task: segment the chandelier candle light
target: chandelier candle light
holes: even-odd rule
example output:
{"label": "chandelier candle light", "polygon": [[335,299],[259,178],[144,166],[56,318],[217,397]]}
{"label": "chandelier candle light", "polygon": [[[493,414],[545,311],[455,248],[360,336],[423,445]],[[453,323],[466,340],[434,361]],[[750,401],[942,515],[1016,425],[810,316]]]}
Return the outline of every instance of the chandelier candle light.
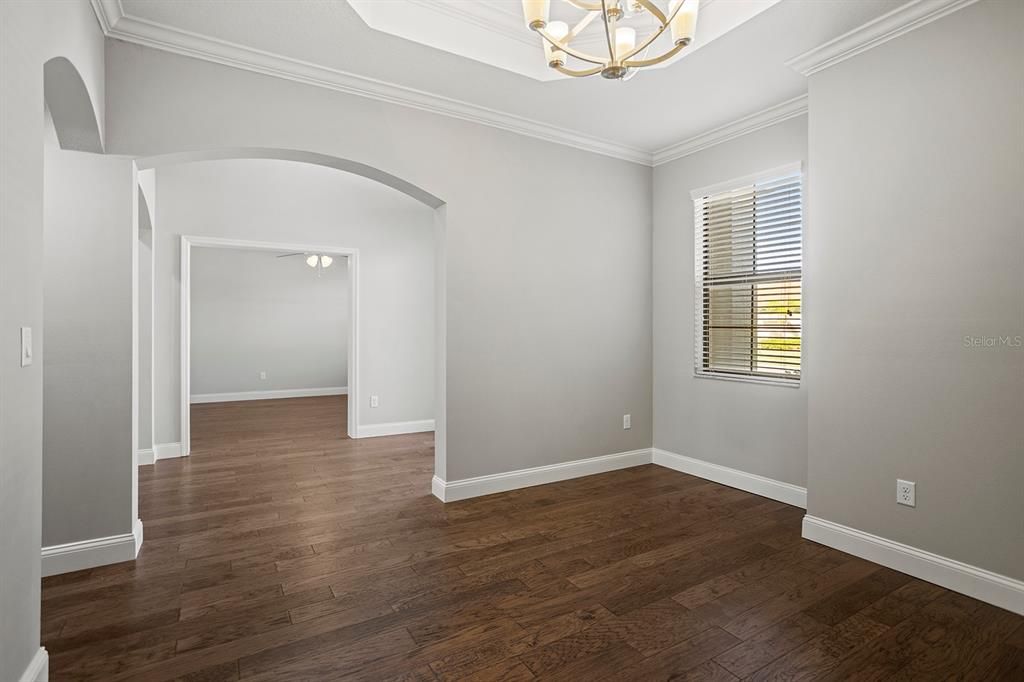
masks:
{"label": "chandelier candle light", "polygon": [[[623,79],[633,69],[656,65],[675,56],[692,42],[696,26],[699,0],[670,0],[667,5],[667,13],[662,11],[653,0],[601,0],[597,2],[582,0],[561,0],[585,13],[571,30],[567,23],[560,21],[549,21],[550,0],[522,0],[524,16],[527,26],[541,36],[548,66],[568,76],[583,77],[599,74],[608,79]],[[571,42],[598,16],[603,20],[608,56],[591,55],[571,47]],[[633,27],[618,25],[627,12],[632,13],[646,12],[656,20],[658,27],[638,45],[636,31]],[[659,56],[648,58],[643,53],[667,30],[671,30],[672,47]],[[581,69],[567,68],[567,56],[594,66]]]}

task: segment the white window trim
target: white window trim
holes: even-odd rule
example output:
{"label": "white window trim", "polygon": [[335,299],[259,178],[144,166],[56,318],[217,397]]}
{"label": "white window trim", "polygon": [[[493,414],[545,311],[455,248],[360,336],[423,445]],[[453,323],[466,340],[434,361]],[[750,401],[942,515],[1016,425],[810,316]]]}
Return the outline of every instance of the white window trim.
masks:
{"label": "white window trim", "polygon": [[707,372],[701,372],[694,368],[693,377],[697,379],[705,379],[715,381],[733,382],[772,386],[795,389],[800,389],[803,374],[802,367],[800,378],[796,379],[781,380],[767,377],[750,377],[739,375],[718,374]]}
{"label": "white window trim", "polygon": [[[696,291],[701,288],[702,282],[697,276],[703,267],[702,253],[699,247],[701,234],[696,218],[698,203],[706,197],[719,193],[732,191],[746,185],[751,185],[798,173],[800,175],[802,202],[806,195],[806,178],[803,161],[797,161],[762,171],[734,178],[691,190],[691,199],[694,204],[694,273],[695,295],[693,300],[694,310],[694,319],[696,323]],[[718,374],[700,370],[694,362],[693,375],[695,379],[754,384],[798,389],[802,386],[805,374],[804,359],[806,310],[803,306],[804,297],[803,286],[804,278],[801,264],[801,357],[800,376],[796,379],[774,379],[770,377]],[[804,241],[804,224],[801,223],[801,243]],[[697,332],[696,327],[692,338],[696,344]]]}
{"label": "white window trim", "polygon": [[743,186],[756,184],[785,176],[799,173],[803,177],[803,162],[794,162],[771,169],[735,178],[692,190],[691,199],[695,201],[714,194],[731,191]]}

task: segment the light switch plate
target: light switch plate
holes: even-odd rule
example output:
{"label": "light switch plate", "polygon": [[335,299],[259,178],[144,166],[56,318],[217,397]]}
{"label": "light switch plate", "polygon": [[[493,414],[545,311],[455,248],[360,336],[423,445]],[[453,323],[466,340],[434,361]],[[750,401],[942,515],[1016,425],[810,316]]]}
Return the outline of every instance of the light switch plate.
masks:
{"label": "light switch plate", "polygon": [[32,339],[32,331],[31,327],[21,327],[21,367],[31,366],[33,358]]}

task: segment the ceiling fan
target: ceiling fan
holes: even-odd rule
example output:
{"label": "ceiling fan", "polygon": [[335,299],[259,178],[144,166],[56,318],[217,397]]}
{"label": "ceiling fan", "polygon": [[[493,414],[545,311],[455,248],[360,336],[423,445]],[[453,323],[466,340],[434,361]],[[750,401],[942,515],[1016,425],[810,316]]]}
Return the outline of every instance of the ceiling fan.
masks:
{"label": "ceiling fan", "polygon": [[282,254],[275,257],[280,258],[284,258],[298,256],[304,256],[306,264],[310,267],[316,269],[318,278],[320,277],[324,268],[330,267],[334,260],[332,256],[325,254],[294,252],[296,253]]}

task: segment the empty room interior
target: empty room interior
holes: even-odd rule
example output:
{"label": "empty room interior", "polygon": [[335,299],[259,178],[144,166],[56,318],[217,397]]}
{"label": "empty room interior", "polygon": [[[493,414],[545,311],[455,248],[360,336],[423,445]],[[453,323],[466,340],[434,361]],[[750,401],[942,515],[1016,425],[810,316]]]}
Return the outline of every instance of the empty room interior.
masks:
{"label": "empty room interior", "polygon": [[1024,680],[1024,4],[1018,0],[101,0],[3,0],[0,16],[0,682],[111,680],[713,680]]}
{"label": "empty room interior", "polygon": [[[282,252],[199,247],[192,250],[190,265],[190,340],[189,377],[190,455],[223,446],[218,436],[237,439],[239,445],[262,436],[260,427],[273,425],[272,417],[287,403],[300,413],[316,408],[333,412],[333,438],[347,437],[347,351],[350,329],[346,257],[312,252]],[[167,447],[142,440],[138,447],[166,454]]]}

